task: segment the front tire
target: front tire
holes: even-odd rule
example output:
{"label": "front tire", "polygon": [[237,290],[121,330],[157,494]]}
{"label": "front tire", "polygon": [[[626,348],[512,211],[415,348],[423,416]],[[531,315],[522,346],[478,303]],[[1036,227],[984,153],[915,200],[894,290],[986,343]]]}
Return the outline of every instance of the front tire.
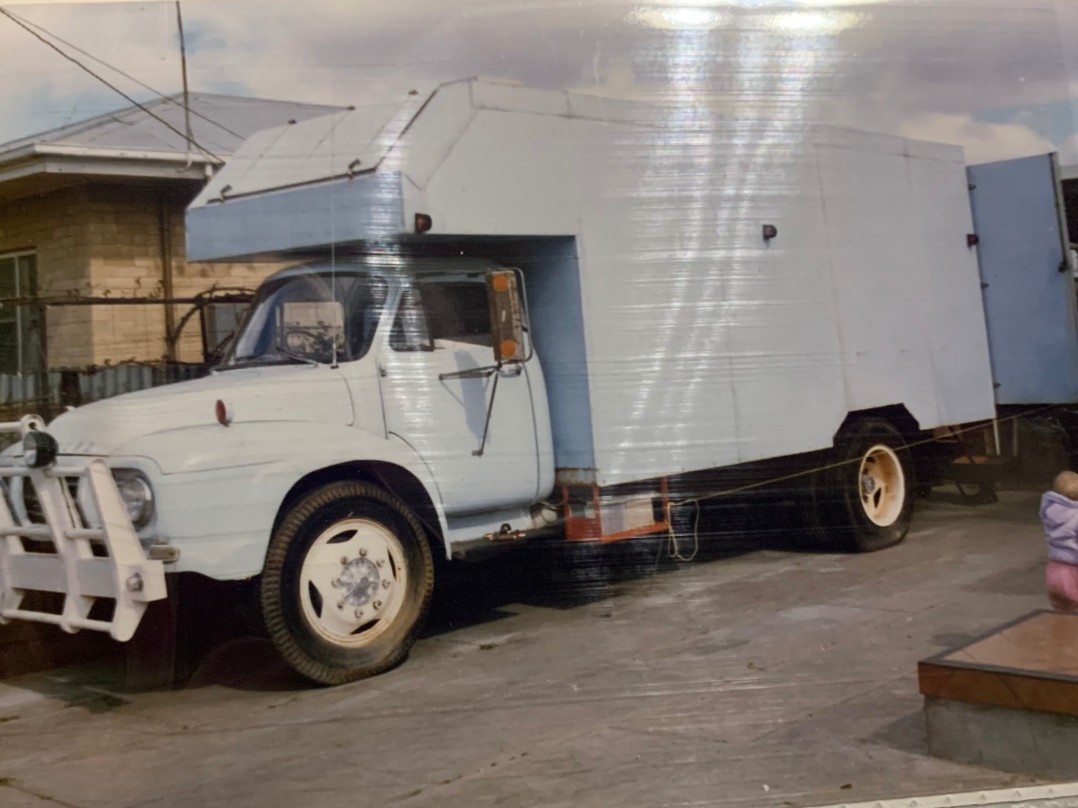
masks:
{"label": "front tire", "polygon": [[319,685],[337,685],[380,674],[403,660],[414,642],[427,611],[433,587],[433,560],[423,527],[402,501],[374,485],[357,482],[336,482],[314,490],[294,504],[280,522],[270,542],[261,582],[261,609],[268,635],[284,660],[300,674]]}
{"label": "front tire", "polygon": [[828,548],[846,552],[872,552],[898,544],[906,537],[911,522],[915,485],[909,451],[900,433],[888,422],[881,419],[864,419],[852,423],[837,435],[828,466],[815,475],[812,488],[811,526],[818,539]]}

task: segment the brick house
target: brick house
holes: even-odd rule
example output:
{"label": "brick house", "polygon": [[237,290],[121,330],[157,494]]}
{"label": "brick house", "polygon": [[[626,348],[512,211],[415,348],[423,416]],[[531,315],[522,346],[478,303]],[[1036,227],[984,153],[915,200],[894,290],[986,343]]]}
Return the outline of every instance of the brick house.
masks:
{"label": "brick house", "polygon": [[[254,264],[214,265],[189,264],[185,261],[184,210],[206,179],[252,132],[337,111],[334,107],[206,94],[190,95],[190,132],[202,152],[178,133],[185,131],[185,112],[178,98],[160,99],[141,108],[129,108],[0,145],[0,298],[55,297],[190,297],[213,286],[252,287],[273,267]],[[186,329],[179,343],[171,347],[166,336],[183,316],[182,307],[157,304],[72,306],[42,308],[10,304],[0,307],[0,374],[34,374],[45,370],[78,369],[128,361],[197,360],[202,345],[198,329]]]}

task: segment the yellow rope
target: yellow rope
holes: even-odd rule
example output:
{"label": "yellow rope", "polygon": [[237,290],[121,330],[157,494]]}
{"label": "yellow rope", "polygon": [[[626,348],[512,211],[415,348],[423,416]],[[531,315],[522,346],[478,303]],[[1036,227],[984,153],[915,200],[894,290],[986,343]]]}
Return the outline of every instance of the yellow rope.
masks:
{"label": "yellow rope", "polygon": [[[862,458],[854,458],[803,470],[767,480],[751,483],[701,496],[677,501],[667,501],[665,507],[668,537],[667,547],[671,558],[686,562],[694,560],[700,550],[699,527],[701,512],[701,503],[781,483],[862,462]],[[674,528],[672,514],[673,509],[691,504],[696,506],[696,515],[693,533],[693,549],[690,555],[684,557],[680,551],[680,545]],[[995,420],[999,423],[1006,423],[1050,410],[1061,409],[1060,405],[1045,405],[1045,406],[1000,419]],[[907,451],[937,442],[937,438],[933,437],[896,447],[898,451]],[[983,429],[984,425],[956,429],[949,426],[950,434],[954,436]]]}

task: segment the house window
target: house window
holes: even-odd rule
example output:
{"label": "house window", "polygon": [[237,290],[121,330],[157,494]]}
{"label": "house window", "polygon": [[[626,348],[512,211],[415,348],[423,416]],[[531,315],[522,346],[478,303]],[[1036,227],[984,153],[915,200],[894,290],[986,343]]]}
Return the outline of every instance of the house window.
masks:
{"label": "house window", "polygon": [[[35,305],[16,305],[8,303],[0,305],[0,374],[29,374],[41,370],[44,353],[43,346],[42,309]],[[28,298],[37,296],[36,257],[34,253],[0,254],[0,298]]]}

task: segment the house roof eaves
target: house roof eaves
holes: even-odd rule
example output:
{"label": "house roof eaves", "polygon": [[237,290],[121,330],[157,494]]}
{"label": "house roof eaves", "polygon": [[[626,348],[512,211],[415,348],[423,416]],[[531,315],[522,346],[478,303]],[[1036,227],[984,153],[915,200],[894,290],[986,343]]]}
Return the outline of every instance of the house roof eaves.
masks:
{"label": "house roof eaves", "polygon": [[202,164],[212,166],[222,165],[224,161],[194,150],[189,155],[170,151],[155,151],[79,146],[67,144],[43,143],[34,143],[0,154],[0,167],[40,157],[52,157],[86,159],[118,160]]}
{"label": "house roof eaves", "polygon": [[183,155],[159,154],[150,159],[144,156],[140,159],[131,159],[124,153],[110,155],[100,153],[104,150],[91,150],[92,154],[75,154],[70,148],[57,153],[42,153],[34,154],[32,149],[28,149],[29,155],[24,159],[0,164],[0,189],[8,183],[37,175],[66,175],[70,177],[83,177],[141,179],[173,181],[206,181],[214,165],[206,160],[194,160],[188,165]]}
{"label": "house roof eaves", "polygon": [[175,180],[207,179],[222,162],[197,151],[187,155],[165,151],[142,151],[56,144],[38,143],[23,146],[0,154],[0,184],[38,174],[55,174],[84,175],[100,177],[136,177]]}

